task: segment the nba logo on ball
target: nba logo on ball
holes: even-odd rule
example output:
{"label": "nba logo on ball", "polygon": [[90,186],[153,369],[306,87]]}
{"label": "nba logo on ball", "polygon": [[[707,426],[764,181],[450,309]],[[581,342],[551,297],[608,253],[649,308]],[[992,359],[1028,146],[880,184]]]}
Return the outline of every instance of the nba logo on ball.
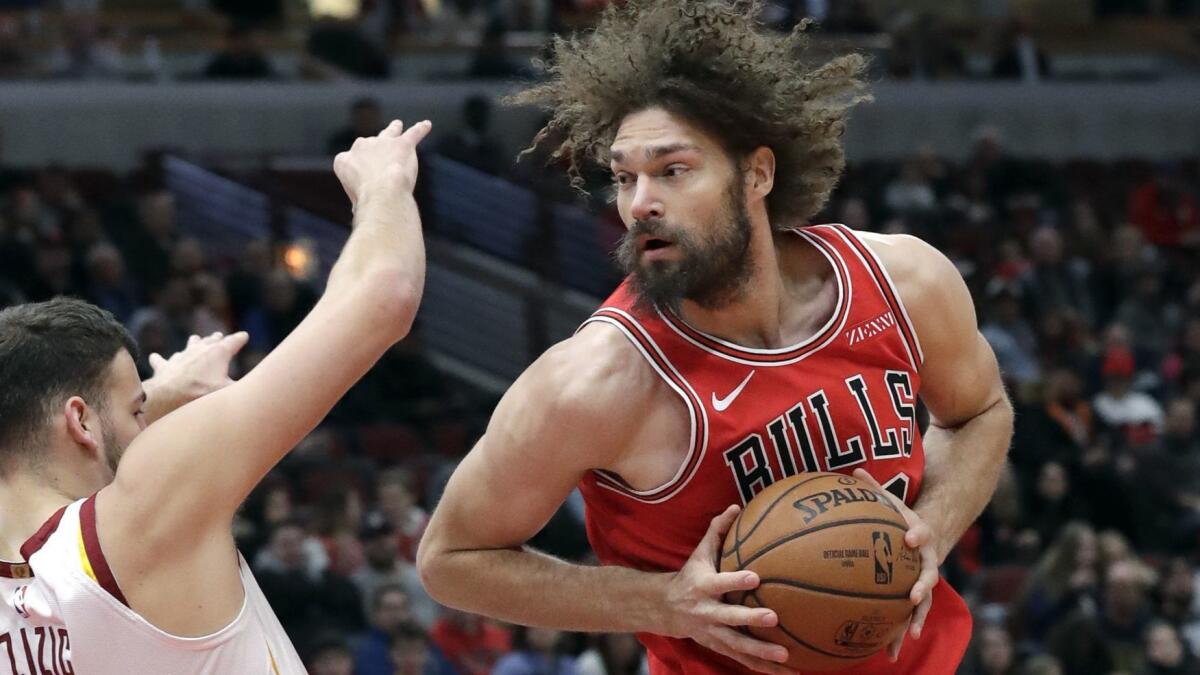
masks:
{"label": "nba logo on ball", "polygon": [[891,584],[893,576],[893,568],[892,545],[889,534],[885,532],[875,531],[872,534],[875,569],[875,584]]}

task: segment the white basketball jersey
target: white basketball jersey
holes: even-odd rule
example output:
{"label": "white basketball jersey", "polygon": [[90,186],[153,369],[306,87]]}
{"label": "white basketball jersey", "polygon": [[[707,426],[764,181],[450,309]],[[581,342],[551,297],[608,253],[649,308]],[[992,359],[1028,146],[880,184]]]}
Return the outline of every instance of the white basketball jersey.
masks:
{"label": "white basketball jersey", "polygon": [[240,575],[246,598],[240,612],[230,624],[207,637],[179,638],[157,629],[128,607],[103,555],[96,535],[95,496],[69,504],[57,513],[20,549],[26,563],[0,563],[0,675],[303,675],[305,669],[245,562],[239,554]]}

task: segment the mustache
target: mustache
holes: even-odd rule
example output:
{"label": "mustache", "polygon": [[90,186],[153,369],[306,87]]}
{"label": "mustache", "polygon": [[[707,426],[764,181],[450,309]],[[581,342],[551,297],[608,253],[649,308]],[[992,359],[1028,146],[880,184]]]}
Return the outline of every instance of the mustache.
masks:
{"label": "mustache", "polygon": [[657,219],[650,220],[637,220],[627,232],[627,237],[631,240],[643,235],[654,237],[665,237],[673,232],[673,228],[668,225],[664,221]]}

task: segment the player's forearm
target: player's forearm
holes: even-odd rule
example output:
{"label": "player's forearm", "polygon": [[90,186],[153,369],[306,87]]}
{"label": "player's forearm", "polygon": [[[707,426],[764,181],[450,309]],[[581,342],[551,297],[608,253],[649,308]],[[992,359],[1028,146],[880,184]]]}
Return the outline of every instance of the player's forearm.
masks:
{"label": "player's forearm", "polygon": [[614,632],[663,631],[666,581],[672,576],[667,573],[650,573],[617,566],[596,567],[571,564],[530,549],[514,550],[499,550],[447,552],[434,554],[424,551],[419,564],[426,589],[435,600],[448,606],[517,624],[580,632]]}
{"label": "player's forearm", "polygon": [[330,274],[326,290],[327,295],[344,295],[353,296],[361,293],[364,285],[388,286],[387,291],[398,293],[401,298],[411,298],[414,305],[421,295],[425,273],[425,256],[420,217],[416,202],[411,194],[373,193],[361,194],[355,214],[353,230]]}
{"label": "player's forearm", "polygon": [[1013,430],[1013,411],[1006,397],[1002,397],[984,412],[956,428],[930,427],[924,438],[926,460],[925,481],[914,510],[932,529],[941,562],[990,501],[1006,457]]}

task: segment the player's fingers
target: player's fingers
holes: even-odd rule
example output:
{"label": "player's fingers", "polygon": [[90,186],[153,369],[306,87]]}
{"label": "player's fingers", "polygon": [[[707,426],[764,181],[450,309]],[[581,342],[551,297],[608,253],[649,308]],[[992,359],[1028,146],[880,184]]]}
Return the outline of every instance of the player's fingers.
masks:
{"label": "player's fingers", "polygon": [[921,558],[922,570],[910,593],[910,597],[914,605],[919,605],[932,591],[933,587],[937,585],[939,578],[936,556],[931,546],[927,545],[921,548]]}
{"label": "player's fingers", "polygon": [[404,128],[403,120],[393,120],[379,135],[381,138],[398,137],[402,135]]}
{"label": "player's fingers", "polygon": [[[894,663],[898,661],[899,655],[908,630],[908,622],[906,622],[905,629],[901,631],[888,647],[888,654],[890,661]],[[909,620],[911,623],[911,618]]]}
{"label": "player's fingers", "polygon": [[730,592],[751,590],[758,587],[759,578],[756,573],[748,571],[716,573],[708,576],[699,583],[702,591],[713,596],[719,596]]}
{"label": "player's fingers", "polygon": [[740,513],[740,507],[736,505],[731,505],[724,512],[713,518],[704,537],[698,546],[695,554],[703,557],[707,561],[715,561],[717,557],[724,536]]}
{"label": "player's fingers", "polygon": [[773,627],[779,622],[775,611],[764,608],[753,608],[722,603],[713,603],[716,605],[708,612],[711,619],[727,626],[740,626]]}
{"label": "player's fingers", "polygon": [[215,332],[203,338],[202,344],[207,345],[212,345],[218,343],[222,339],[223,335],[221,332]]}
{"label": "player's fingers", "polygon": [[225,349],[230,356],[235,355],[245,347],[250,337],[246,331],[240,331],[224,337],[220,345]]}
{"label": "player's fingers", "polygon": [[188,339],[187,344],[187,348],[191,348],[195,345],[200,343],[202,339],[199,335],[191,335]]}
{"label": "player's fingers", "polygon": [[932,593],[929,593],[921,604],[916,609],[911,620],[911,634],[914,639],[919,639],[923,631],[924,624],[932,604]]}
{"label": "player's fingers", "polygon": [[906,545],[910,548],[921,548],[932,541],[933,533],[928,524],[923,521],[918,521],[915,525],[911,526],[906,532],[904,537]]}
{"label": "player's fingers", "polygon": [[713,631],[714,638],[739,657],[749,657],[755,660],[760,660],[773,666],[787,661],[789,651],[783,646],[754,638],[729,628],[719,627]]}
{"label": "player's fingers", "polygon": [[167,361],[160,354],[156,353],[151,353],[148,358],[148,362],[152,369],[156,370],[164,365]]}
{"label": "player's fingers", "polygon": [[414,125],[405,132],[402,137],[414,147],[417,145],[428,135],[432,128],[432,122],[425,120]]}

